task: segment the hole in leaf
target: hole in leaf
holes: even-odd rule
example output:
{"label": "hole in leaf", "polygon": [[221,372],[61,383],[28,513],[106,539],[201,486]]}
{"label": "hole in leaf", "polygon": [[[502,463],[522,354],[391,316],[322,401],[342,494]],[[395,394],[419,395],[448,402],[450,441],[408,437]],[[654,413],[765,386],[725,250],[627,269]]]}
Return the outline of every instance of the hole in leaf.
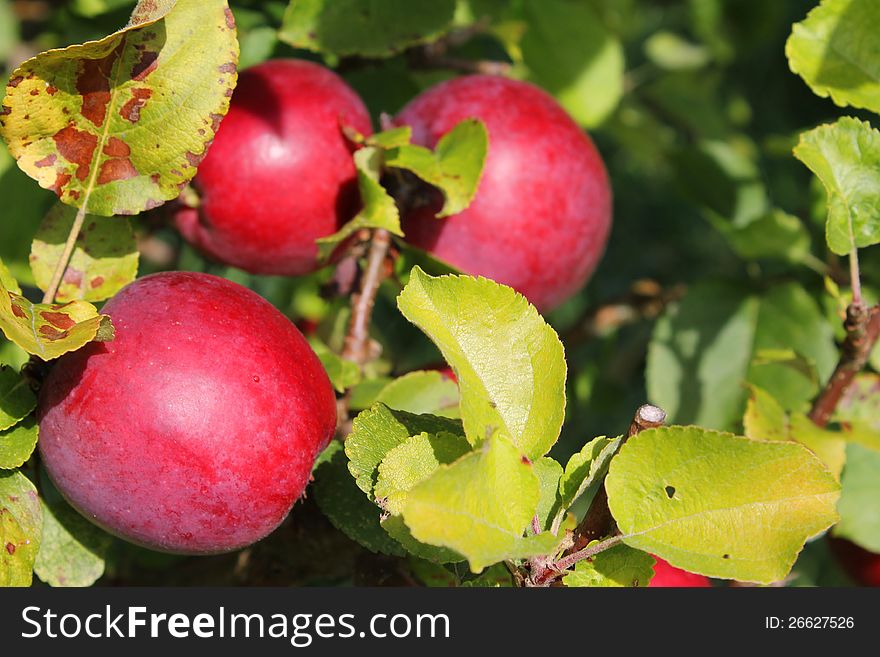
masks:
{"label": "hole in leaf", "polygon": [[730,555],[729,554],[725,554],[721,557],[724,559],[729,559],[730,557]]}
{"label": "hole in leaf", "polygon": [[670,486],[666,486],[665,489],[666,495],[667,493],[668,498],[672,499],[676,492],[674,487]]}

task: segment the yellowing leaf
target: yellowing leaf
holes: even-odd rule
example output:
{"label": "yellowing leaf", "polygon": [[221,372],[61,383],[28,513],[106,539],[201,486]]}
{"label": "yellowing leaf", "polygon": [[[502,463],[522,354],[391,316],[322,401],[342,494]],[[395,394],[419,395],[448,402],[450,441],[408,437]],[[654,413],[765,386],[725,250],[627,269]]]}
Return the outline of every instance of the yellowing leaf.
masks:
{"label": "yellowing leaf", "polygon": [[622,544],[599,553],[590,559],[578,562],[573,570],[563,577],[563,583],[568,587],[647,587],[653,575],[655,560],[651,555]]}
{"label": "yellowing leaf", "polygon": [[7,429],[17,423],[29,414],[36,407],[36,397],[25,379],[11,367],[0,363],[0,431]]}
{"label": "yellowing leaf", "polygon": [[113,329],[109,316],[99,314],[94,306],[84,301],[75,301],[64,304],[35,304],[23,296],[11,293],[0,282],[0,328],[7,338],[29,353],[47,361],[76,350],[94,340],[105,341],[113,339]]}
{"label": "yellowing leaf", "polygon": [[225,0],[140,0],[127,27],[103,39],[43,53],[21,65],[11,77],[0,115],[0,132],[22,170],[69,204],[99,215],[135,214],[175,198],[194,175],[226,111],[237,79],[238,46],[234,20]]}
{"label": "yellowing leaf", "polygon": [[677,567],[714,577],[769,583],[785,578],[806,540],[831,526],[838,518],[835,508],[841,486],[810,450],[794,442],[764,442],[693,427],[672,427],[647,430],[629,439],[611,463],[605,484],[611,511],[627,545],[657,555]]}
{"label": "yellowing leaf", "polygon": [[[126,218],[108,218],[96,216],[87,216],[75,248],[55,297],[56,301],[63,302],[81,299],[93,302],[107,300],[137,277],[139,255],[135,238],[130,223]],[[58,202],[43,220],[34,239],[30,256],[30,263],[37,286],[46,291],[60,259],[77,213],[74,208]]]}
{"label": "yellowing leaf", "polygon": [[398,298],[398,307],[406,318],[426,333],[439,348],[457,376],[461,393],[460,409],[466,434],[472,445],[478,445],[492,435],[506,436],[533,461],[547,453],[558,437],[564,416],[566,366],[563,347],[556,334],[524,297],[510,288],[486,279],[451,275],[432,278],[417,267],[413,271],[409,282]]}
{"label": "yellowing leaf", "polygon": [[42,517],[37,491],[29,479],[18,471],[0,472],[0,587],[25,587],[31,585],[33,565],[39,549],[41,537]]}
{"label": "yellowing leaf", "polygon": [[30,417],[10,428],[0,432],[0,470],[8,470],[20,467],[29,459],[37,444],[39,428],[33,417]]}

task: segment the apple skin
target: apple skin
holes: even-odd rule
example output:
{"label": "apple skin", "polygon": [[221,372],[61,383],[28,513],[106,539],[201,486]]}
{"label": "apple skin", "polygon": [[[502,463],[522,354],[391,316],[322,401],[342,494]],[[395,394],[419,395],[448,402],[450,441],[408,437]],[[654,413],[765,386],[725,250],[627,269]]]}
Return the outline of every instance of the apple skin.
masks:
{"label": "apple skin", "polygon": [[871,552],[845,539],[828,537],[829,545],[838,562],[851,579],[861,586],[874,587],[880,587],[880,554]]}
{"label": "apple skin", "polygon": [[302,60],[282,59],[269,61],[242,72],[230,108],[193,182],[201,197],[198,209],[180,204],[175,214],[175,224],[185,239],[214,260],[257,274],[299,276],[318,270],[316,239],[331,235],[356,214],[360,206],[356,172],[352,157],[353,148],[341,130],[345,124],[368,136],[372,132],[369,114],[359,96],[335,73],[319,65]]}
{"label": "apple skin", "polygon": [[688,572],[684,570],[674,567],[667,562],[655,556],[656,563],[654,567],[655,574],[648,587],[676,587],[699,588],[712,587],[711,583],[709,579],[702,575]]}
{"label": "apple skin", "polygon": [[577,292],[588,280],[603,254],[611,224],[611,191],[603,161],[589,138],[551,96],[531,84],[496,76],[474,75],[443,82],[420,95],[402,110],[394,122],[413,127],[413,142],[430,148],[460,121],[477,117],[486,124],[489,134],[489,150],[480,185],[472,204],[462,213],[442,220],[434,217],[442,203],[425,204],[406,214],[403,226],[407,241],[469,274],[485,276],[512,287],[524,294],[540,311],[554,308]]}
{"label": "apple skin", "polygon": [[45,381],[39,398],[40,452],[49,475],[63,496],[84,516],[118,537],[155,550],[188,554],[220,553],[246,546],[266,536],[281,523],[306,486],[315,457],[330,441],[336,425],[335,394],[320,362],[296,327],[267,301],[240,285],[206,274],[172,272],[147,276],[127,286],[103,308],[114,322],[117,337],[111,342],[91,344],[58,360]]}

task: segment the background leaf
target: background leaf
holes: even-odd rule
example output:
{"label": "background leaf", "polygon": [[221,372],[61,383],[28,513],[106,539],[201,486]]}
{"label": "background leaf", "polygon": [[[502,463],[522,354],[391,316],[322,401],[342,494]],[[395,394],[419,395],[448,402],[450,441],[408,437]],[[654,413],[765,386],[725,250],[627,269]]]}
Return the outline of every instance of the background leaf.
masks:
{"label": "background leaf", "polygon": [[456,383],[437,371],[415,371],[404,375],[387,384],[378,395],[376,400],[391,408],[417,414],[426,414],[454,418],[460,417],[459,402],[459,391]]}
{"label": "background leaf", "polygon": [[398,299],[398,307],[405,317],[427,334],[439,348],[457,376],[461,393],[461,412],[466,434],[471,444],[477,445],[496,432],[509,438],[532,460],[545,454],[557,439],[564,415],[566,367],[562,345],[557,336],[525,298],[510,288],[486,279],[460,276],[430,277],[417,267]]}
{"label": "background leaf", "polygon": [[794,25],[785,49],[791,70],[801,76],[817,96],[831,97],[838,106],[850,105],[880,113],[880,53],[876,48],[874,27],[880,23],[880,5],[870,0],[823,0],[804,20]]}
{"label": "background leaf", "polygon": [[19,587],[30,586],[34,562],[40,545],[42,521],[40,505],[36,489],[29,479],[18,471],[0,472],[0,586],[10,586]]}
{"label": "background leaf", "polygon": [[841,479],[841,495],[838,507],[840,522],[833,528],[833,534],[850,540],[872,552],[880,552],[880,507],[877,502],[880,497],[880,452],[857,444],[848,444],[847,449],[847,463]]}
{"label": "background leaf", "polygon": [[292,0],[285,14],[279,38],[295,47],[338,55],[386,56],[440,34],[451,26],[455,8],[455,0]]}
{"label": "background leaf", "polygon": [[192,179],[227,109],[237,78],[238,45],[233,19],[225,0],[179,0],[175,3],[140,0],[129,26],[101,40],[42,53],[13,72],[0,115],[0,132],[22,169],[47,189],[53,189],[64,202],[100,215],[135,214],[177,197],[182,187]]}
{"label": "background leaf", "polygon": [[839,496],[840,485],[812,453],[798,444],[786,442],[763,442],[693,427],[670,427],[644,431],[629,439],[612,461],[605,484],[611,510],[626,544],[658,556],[678,567],[709,576],[767,583],[782,579],[787,575],[806,540],[831,526],[838,519],[835,506]]}
{"label": "background leaf", "polygon": [[[59,303],[80,299],[93,302],[103,301],[111,297],[137,277],[139,254],[134,234],[127,218],[108,218],[91,215],[86,217],[82,231],[55,297]],[[37,286],[45,291],[48,287],[74,223],[77,210],[58,202],[41,223],[33,242],[30,258],[30,263]]]}
{"label": "background leaf", "polygon": [[744,383],[752,383],[766,390],[787,409],[799,408],[817,393],[817,384],[811,377],[783,363],[756,363],[756,355],[768,349],[789,349],[807,358],[814,364],[822,381],[829,377],[838,359],[832,331],[813,299],[797,284],[778,285],[759,295],[737,286],[711,282],[694,285],[680,303],[670,308],[656,324],[649,349],[646,374],[649,399],[668,412],[671,421],[682,424],[692,423],[715,429],[736,429],[742,417],[747,394]]}

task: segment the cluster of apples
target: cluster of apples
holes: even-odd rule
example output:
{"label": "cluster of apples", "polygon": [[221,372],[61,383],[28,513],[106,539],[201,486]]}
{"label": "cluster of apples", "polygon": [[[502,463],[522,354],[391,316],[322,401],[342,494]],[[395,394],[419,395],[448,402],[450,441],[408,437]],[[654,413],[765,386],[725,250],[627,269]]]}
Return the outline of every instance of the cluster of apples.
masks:
{"label": "cluster of apples", "polygon": [[[332,437],[336,424],[335,395],[321,364],[297,328],[266,301],[239,285],[204,274],[172,272],[147,276],[128,286],[104,307],[117,328],[114,342],[92,344],[59,360],[44,382],[39,408],[41,453],[50,476],[73,506],[107,531],[151,549],[203,555],[232,550],[257,541],[279,525],[306,487],[315,458]],[[590,139],[548,94],[529,84],[499,77],[475,76],[451,80],[425,92],[402,111],[395,121],[412,126],[415,142],[430,148],[462,119],[480,118],[488,127],[490,146],[481,184],[470,208],[455,217],[435,219],[436,208],[421,207],[403,218],[407,240],[468,273],[482,275],[517,288],[541,309],[551,309],[575,293],[592,273],[604,248],[610,226],[610,190],[604,166]],[[370,116],[358,95],[331,70],[302,60],[273,60],[243,72],[229,112],[197,174],[198,207],[180,206],[174,220],[185,238],[215,260],[258,274],[302,275],[319,269],[316,239],[333,234],[359,211],[360,201],[347,126],[369,136]]]}

